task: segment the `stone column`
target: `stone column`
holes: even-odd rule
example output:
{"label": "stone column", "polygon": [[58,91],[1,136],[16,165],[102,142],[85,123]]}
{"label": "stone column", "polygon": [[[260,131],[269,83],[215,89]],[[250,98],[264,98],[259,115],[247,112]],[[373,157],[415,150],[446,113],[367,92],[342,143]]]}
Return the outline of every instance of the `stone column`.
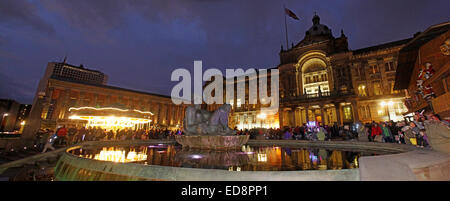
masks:
{"label": "stone column", "polygon": [[109,106],[111,103],[111,95],[106,95],[104,99],[104,105],[102,106]]}
{"label": "stone column", "polygon": [[292,124],[293,122],[292,126],[295,127],[297,123],[296,122],[296,114],[295,116],[296,111],[296,107],[293,107],[291,108],[292,112]]}
{"label": "stone column", "polygon": [[181,107],[180,122],[180,127],[183,126],[183,125],[184,121],[183,123],[185,112],[185,106],[183,105],[179,106]]}
{"label": "stone column", "polygon": [[320,105],[321,118],[322,122],[322,126],[326,125],[325,124],[324,111],[324,105]]}
{"label": "stone column", "polygon": [[96,107],[97,105],[98,94],[96,93],[95,92],[93,99],[93,107]]}
{"label": "stone column", "polygon": [[158,106],[156,102],[152,102],[150,103],[151,105],[151,112],[153,113],[152,120],[153,124],[156,125],[154,124],[158,123]]}
{"label": "stone column", "polygon": [[167,110],[167,114],[168,112],[167,117],[167,122],[168,120],[167,124],[169,125],[172,125],[173,123],[173,109],[172,104],[168,104],[167,107],[168,107]]}
{"label": "stone column", "polygon": [[72,90],[75,91],[75,95],[76,93],[75,98],[76,98],[75,101],[75,106],[73,107],[82,107],[84,106],[83,103],[84,92],[80,90]]}
{"label": "stone column", "polygon": [[163,124],[165,117],[165,113],[163,116],[164,110],[164,105],[163,103],[159,103],[159,107],[158,118],[158,122],[161,126]]}
{"label": "stone column", "polygon": [[177,123],[180,127],[181,126],[182,116],[182,106],[180,105],[178,106],[177,107]]}
{"label": "stone column", "polygon": [[340,125],[342,124],[341,118],[341,114],[340,109],[341,107],[339,103],[335,103],[334,105],[335,105],[336,116],[337,120],[337,124]]}
{"label": "stone column", "polygon": [[304,120],[303,119],[302,115],[303,116],[302,114],[303,112],[302,111],[304,110],[301,109],[298,110],[299,116],[299,125],[302,125]]}
{"label": "stone column", "polygon": [[352,101],[352,108],[353,114],[353,118],[355,122],[359,121],[359,117],[357,105],[356,101]]}
{"label": "stone column", "polygon": [[63,118],[66,119],[68,118],[68,115],[65,115],[70,112],[67,110],[71,109],[69,108],[70,94],[70,89],[66,88],[64,91],[64,111]]}
{"label": "stone column", "polygon": [[64,93],[63,89],[58,88],[58,95],[55,100],[56,101],[53,109],[52,120],[59,121],[62,114],[64,110],[64,98],[62,97],[64,94]]}
{"label": "stone column", "polygon": [[309,121],[309,106],[307,106],[305,107],[305,111],[306,123],[310,122]]}
{"label": "stone column", "polygon": [[283,117],[284,113],[283,108],[280,108],[279,111],[279,116],[278,114],[279,118],[279,127],[282,128],[283,126]]}

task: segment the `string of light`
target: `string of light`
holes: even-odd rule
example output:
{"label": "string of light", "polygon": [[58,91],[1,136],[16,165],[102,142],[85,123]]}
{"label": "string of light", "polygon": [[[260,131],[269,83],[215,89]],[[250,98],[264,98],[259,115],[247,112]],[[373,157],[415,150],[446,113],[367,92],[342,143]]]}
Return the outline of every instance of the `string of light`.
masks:
{"label": "string of light", "polygon": [[108,107],[101,108],[89,107],[80,107],[78,108],[73,107],[69,108],[69,111],[76,110],[90,109],[99,111],[106,110],[113,110],[125,112],[129,112],[132,111],[144,114],[148,114],[155,115],[152,112],[148,111],[143,111],[135,109],[133,110],[122,109],[118,108]]}

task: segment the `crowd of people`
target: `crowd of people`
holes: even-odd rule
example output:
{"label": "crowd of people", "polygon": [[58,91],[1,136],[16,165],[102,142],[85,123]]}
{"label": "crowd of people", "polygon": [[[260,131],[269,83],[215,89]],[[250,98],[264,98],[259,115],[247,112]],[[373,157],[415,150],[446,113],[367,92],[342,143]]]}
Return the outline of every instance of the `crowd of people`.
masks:
{"label": "crowd of people", "polygon": [[[275,139],[294,140],[327,141],[333,140],[377,142],[393,143],[414,145],[423,148],[430,145],[424,123],[426,121],[439,121],[444,123],[449,127],[449,122],[440,120],[438,116],[428,111],[425,116],[421,113],[415,113],[414,120],[409,122],[403,121],[395,122],[391,121],[385,122],[375,122],[363,124],[359,122],[351,124],[341,125],[324,126],[318,125],[319,126],[304,125],[295,127],[273,128],[266,129],[258,128],[241,130],[235,129],[237,135],[250,135],[250,139]],[[174,139],[176,135],[183,135],[183,130],[153,129],[137,129],[139,130],[129,129],[106,130],[96,127],[82,128],[68,127],[62,126],[55,131],[48,129],[39,131],[36,136],[37,146],[44,152],[49,149],[55,150],[54,145],[70,145],[85,141],[129,140],[166,139]]]}
{"label": "crowd of people", "polygon": [[237,135],[250,135],[250,139],[273,139],[322,141],[329,140],[351,140],[355,141],[378,142],[405,144],[415,145],[422,148],[431,146],[430,145],[424,123],[426,121],[439,121],[449,126],[449,121],[441,121],[439,117],[428,111],[425,116],[421,113],[415,113],[414,120],[409,122],[403,121],[396,122],[392,121],[382,122],[375,122],[363,124],[358,122],[356,123],[339,126],[336,123],[332,126],[320,126],[309,126],[305,124],[301,126],[293,127],[285,127],[281,129],[264,129],[258,128],[252,129],[238,130]]}
{"label": "crowd of people", "polygon": [[75,144],[85,141],[97,141],[120,140],[137,140],[160,139],[174,139],[177,134],[181,134],[181,130],[155,129],[126,129],[108,130],[97,127],[87,127],[89,128],[82,127],[78,128],[72,127],[67,128],[63,125],[55,131],[50,129],[40,129],[36,136],[36,143],[39,149],[43,149],[43,153],[48,149],[55,149],[52,145],[58,145],[63,146]]}

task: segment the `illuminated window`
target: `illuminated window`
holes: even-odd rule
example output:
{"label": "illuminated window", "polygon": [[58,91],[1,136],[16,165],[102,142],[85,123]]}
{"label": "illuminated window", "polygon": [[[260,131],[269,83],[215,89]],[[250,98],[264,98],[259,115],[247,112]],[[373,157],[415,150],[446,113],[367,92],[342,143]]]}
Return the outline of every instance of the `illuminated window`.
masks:
{"label": "illuminated window", "polygon": [[362,118],[365,119],[371,118],[370,117],[369,106],[361,106],[360,109]]}
{"label": "illuminated window", "polygon": [[372,74],[379,73],[379,70],[378,65],[373,65],[369,67],[369,73]]}
{"label": "illuminated window", "polygon": [[362,66],[355,68],[356,74],[356,76],[358,76],[362,79],[366,78],[365,77],[365,68]]}
{"label": "illuminated window", "polygon": [[344,119],[348,120],[352,119],[351,108],[350,106],[346,106],[343,108],[344,112]]}
{"label": "illuminated window", "polygon": [[366,110],[365,106],[361,106],[363,107],[360,107],[360,113],[363,119],[367,118],[366,115]]}
{"label": "illuminated window", "polygon": [[370,118],[371,117],[370,108],[368,105],[366,106],[367,118]]}
{"label": "illuminated window", "polygon": [[408,111],[403,102],[398,102],[394,104],[394,109],[396,114],[399,115],[403,114],[403,113]]}
{"label": "illuminated window", "polygon": [[241,99],[237,99],[237,107],[241,107]]}
{"label": "illuminated window", "polygon": [[358,87],[358,91],[360,96],[367,96],[366,90],[366,86],[364,84],[360,84]]}
{"label": "illuminated window", "polygon": [[390,93],[393,94],[397,94],[401,91],[397,90],[394,90],[394,84],[395,82],[394,81],[390,81],[389,83],[390,89]]}
{"label": "illuminated window", "polygon": [[374,94],[377,95],[382,95],[381,90],[381,85],[380,81],[375,81],[377,82],[373,82]]}

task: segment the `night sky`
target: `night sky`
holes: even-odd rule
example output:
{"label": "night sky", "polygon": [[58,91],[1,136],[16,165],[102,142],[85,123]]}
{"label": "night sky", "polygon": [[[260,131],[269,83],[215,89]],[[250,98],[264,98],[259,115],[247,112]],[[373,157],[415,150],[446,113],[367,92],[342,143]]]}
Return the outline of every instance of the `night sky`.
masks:
{"label": "night sky", "polygon": [[68,63],[102,71],[109,76],[108,84],[121,87],[168,95],[176,83],[170,81],[171,72],[176,68],[185,68],[193,70],[193,60],[203,60],[203,68],[270,68],[278,65],[280,46],[285,43],[283,3],[299,17],[299,21],[288,18],[289,45],[300,41],[312,23],[311,19],[315,11],[321,18],[321,23],[331,28],[334,36],[339,37],[341,28],[348,37],[350,49],[357,49],[392,41],[408,38],[418,31],[422,31],[432,25],[450,20],[450,4],[448,0],[425,0],[421,1],[403,0],[348,0],[344,1],[302,0],[283,1],[241,0],[237,1],[199,0],[168,1],[114,0],[0,0],[0,98],[14,99],[22,103],[31,103],[39,80],[44,73],[47,62],[60,61],[67,55]]}

